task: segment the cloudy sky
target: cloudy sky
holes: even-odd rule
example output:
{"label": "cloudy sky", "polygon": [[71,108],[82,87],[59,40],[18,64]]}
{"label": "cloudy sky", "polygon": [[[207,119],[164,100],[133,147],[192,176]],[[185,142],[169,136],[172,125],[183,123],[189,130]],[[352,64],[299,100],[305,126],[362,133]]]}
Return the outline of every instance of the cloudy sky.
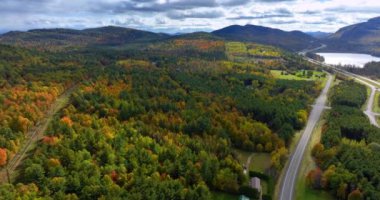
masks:
{"label": "cloudy sky", "polygon": [[234,24],[253,24],[279,28],[286,30],[319,31],[333,32],[343,26],[364,21],[373,17],[380,16],[380,0],[374,0],[0,0],[0,32],[12,30],[25,30],[37,28],[74,28],[79,29],[112,25],[135,28],[159,32],[171,32],[210,31]]}

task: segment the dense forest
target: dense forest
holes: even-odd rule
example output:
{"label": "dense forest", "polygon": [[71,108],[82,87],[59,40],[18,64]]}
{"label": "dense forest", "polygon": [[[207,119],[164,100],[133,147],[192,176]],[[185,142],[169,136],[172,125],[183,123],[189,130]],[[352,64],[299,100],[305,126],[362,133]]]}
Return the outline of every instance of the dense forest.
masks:
{"label": "dense forest", "polygon": [[379,167],[380,161],[379,147],[380,139],[380,130],[370,124],[367,118],[361,110],[362,105],[365,103],[367,94],[365,86],[357,83],[352,80],[342,80],[338,85],[334,86],[330,97],[332,108],[327,116],[326,123],[323,128],[321,142],[313,147],[312,153],[318,166],[318,168],[309,172],[307,179],[310,186],[316,189],[322,189],[330,191],[337,199],[380,199]]}
{"label": "dense forest", "polygon": [[[288,145],[296,130],[300,130],[305,124],[311,104],[321,89],[321,81],[308,81],[275,79],[269,71],[273,68],[291,72],[303,69],[313,70],[317,68],[298,56],[277,48],[251,43],[231,43],[219,39],[197,35],[192,37],[167,39],[157,42],[135,44],[131,46],[71,49],[64,52],[45,51],[0,45],[0,167],[4,169],[23,143],[28,132],[43,119],[52,104],[62,93],[75,86],[75,90],[66,106],[54,116],[43,137],[20,166],[11,183],[0,185],[0,198],[5,199],[156,199],[212,199],[211,191],[220,191],[239,195],[248,183],[248,177],[243,173],[244,163],[239,163],[234,148],[254,152],[266,152],[271,154],[271,168],[266,175],[276,178],[286,162]],[[365,135],[372,141],[375,134]]]}
{"label": "dense forest", "polygon": [[366,64],[365,64],[363,68],[359,68],[354,66],[345,66],[344,69],[353,73],[360,74],[366,76],[371,77],[375,79],[379,79],[380,77],[380,62],[370,62]]}

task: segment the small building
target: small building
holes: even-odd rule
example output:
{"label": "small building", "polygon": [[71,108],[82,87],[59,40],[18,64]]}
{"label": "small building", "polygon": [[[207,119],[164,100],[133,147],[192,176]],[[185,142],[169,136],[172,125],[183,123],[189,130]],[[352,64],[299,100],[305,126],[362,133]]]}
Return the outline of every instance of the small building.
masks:
{"label": "small building", "polygon": [[250,184],[249,183],[250,187],[255,189],[259,192],[259,196],[260,198],[258,199],[261,199],[262,195],[261,180],[257,177],[253,177],[252,179],[251,177]]}

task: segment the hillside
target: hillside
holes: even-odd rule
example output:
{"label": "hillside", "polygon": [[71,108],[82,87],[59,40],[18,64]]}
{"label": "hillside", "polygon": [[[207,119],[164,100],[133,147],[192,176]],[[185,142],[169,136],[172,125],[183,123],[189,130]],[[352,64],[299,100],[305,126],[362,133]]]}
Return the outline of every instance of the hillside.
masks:
{"label": "hillside", "polygon": [[366,22],[356,24],[344,27],[340,29],[335,33],[330,36],[325,40],[328,45],[327,50],[332,51],[358,52],[365,53],[369,53],[375,55],[380,55],[380,17],[370,19]]}
{"label": "hillside", "polygon": [[229,40],[249,42],[255,42],[259,43],[272,45],[284,48],[288,50],[297,51],[316,46],[318,46],[319,43],[317,39],[299,31],[294,31],[288,32],[277,29],[270,28],[261,26],[251,25],[240,26],[238,25],[233,25],[228,27],[212,32],[213,34],[224,38]]}
{"label": "hillside", "polygon": [[84,47],[97,45],[108,46],[121,45],[139,42],[148,42],[164,38],[169,36],[164,34],[160,34],[144,31],[127,28],[108,26],[104,27],[80,30],[66,29],[36,29],[25,32],[15,31],[6,33],[0,36],[0,43],[5,44],[34,48],[48,50],[60,50],[70,48]]}

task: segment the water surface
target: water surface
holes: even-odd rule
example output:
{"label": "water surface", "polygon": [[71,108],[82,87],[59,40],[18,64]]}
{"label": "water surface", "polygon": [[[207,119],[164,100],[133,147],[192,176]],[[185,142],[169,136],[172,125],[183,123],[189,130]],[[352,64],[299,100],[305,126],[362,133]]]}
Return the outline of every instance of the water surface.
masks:
{"label": "water surface", "polygon": [[362,67],[367,63],[373,61],[379,61],[380,63],[380,59],[379,57],[375,57],[367,54],[349,53],[316,53],[319,55],[323,56],[325,59],[325,63],[335,65],[354,65],[358,67]]}

